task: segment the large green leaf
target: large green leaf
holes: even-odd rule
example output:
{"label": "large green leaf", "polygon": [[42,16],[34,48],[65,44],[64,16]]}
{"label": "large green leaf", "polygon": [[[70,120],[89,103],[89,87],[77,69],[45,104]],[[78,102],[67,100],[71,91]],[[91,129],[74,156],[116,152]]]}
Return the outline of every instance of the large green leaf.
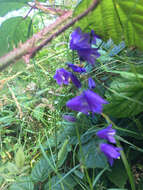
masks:
{"label": "large green leaf", "polygon": [[105,95],[107,100],[110,103],[106,105],[104,107],[104,112],[114,117],[121,118],[127,117],[134,116],[143,111],[143,103],[142,99],[143,95],[143,75],[141,74],[136,74],[129,72],[120,72],[121,76],[122,77],[117,77],[111,84],[109,90],[110,88],[110,91],[106,91]]}
{"label": "large green leaf", "polygon": [[[142,36],[143,30],[143,1],[141,0],[101,0],[97,8],[75,24],[76,27],[80,27],[84,30],[89,30],[94,29],[98,35],[102,37],[104,40],[108,40],[109,38],[113,39],[115,43],[119,43],[121,40],[125,40],[127,46],[135,46],[141,49],[143,49],[143,34]],[[74,15],[76,16],[82,12],[87,9],[92,2],[92,0],[82,0],[78,5],[75,11]]]}
{"label": "large green leaf", "polygon": [[28,27],[31,21],[31,19],[30,18],[24,19],[21,17],[15,17],[7,20],[1,25],[0,30],[0,56],[1,56],[13,49],[13,47],[17,46],[18,44],[18,43],[26,41],[29,36],[31,35],[32,35],[32,30],[30,31],[30,35],[29,35],[29,31]]}
{"label": "large green leaf", "polygon": [[112,171],[108,172],[107,171],[107,176],[110,180],[110,181],[116,185],[118,187],[123,188],[125,185],[127,181],[128,177],[128,176],[124,167],[121,161],[122,160],[117,160],[114,164],[112,168]]}
{"label": "large green leaf", "polygon": [[107,160],[102,152],[100,151],[99,144],[102,141],[98,139],[94,139],[83,145],[82,146],[82,151],[79,150],[78,156],[81,163],[83,162],[87,168],[105,168],[107,165]]}
{"label": "large green leaf", "polygon": [[71,176],[71,175],[66,176],[61,182],[58,181],[60,181],[62,177],[64,177],[65,174],[59,174],[59,176],[54,176],[50,179],[48,183],[45,184],[44,189],[45,190],[64,190],[62,189],[67,190],[73,190],[75,185],[76,185],[76,183]]}
{"label": "large green leaf", "polygon": [[[36,164],[32,170],[31,175],[32,180],[36,182],[42,182],[46,180],[52,171],[53,171],[51,167],[48,163],[47,160],[46,160],[43,158],[39,160]],[[52,162],[52,159],[49,160]]]}
{"label": "large green leaf", "polygon": [[0,0],[0,16],[4,16],[6,14],[11,11],[20,9],[21,7],[26,6],[26,3],[31,1],[27,0]]}
{"label": "large green leaf", "polygon": [[30,178],[31,177],[21,177],[21,178],[17,180],[17,182],[11,185],[9,189],[10,190],[34,190],[34,185]]}

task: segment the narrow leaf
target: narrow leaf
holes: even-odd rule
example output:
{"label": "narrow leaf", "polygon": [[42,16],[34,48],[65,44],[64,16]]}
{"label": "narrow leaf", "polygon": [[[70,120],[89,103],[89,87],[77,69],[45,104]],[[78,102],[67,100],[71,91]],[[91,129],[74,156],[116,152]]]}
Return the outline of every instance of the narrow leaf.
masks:
{"label": "narrow leaf", "polygon": [[58,153],[58,163],[57,161],[58,167],[61,167],[63,164],[67,156],[68,152],[67,147],[69,141],[70,140],[66,139]]}

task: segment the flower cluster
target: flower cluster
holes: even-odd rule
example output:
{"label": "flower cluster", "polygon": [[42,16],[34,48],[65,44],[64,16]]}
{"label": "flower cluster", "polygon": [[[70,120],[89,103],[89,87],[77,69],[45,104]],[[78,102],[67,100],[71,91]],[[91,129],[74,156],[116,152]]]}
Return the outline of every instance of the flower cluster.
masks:
{"label": "flower cluster", "polygon": [[[112,159],[118,159],[120,156],[120,151],[121,149],[110,144],[105,143],[101,143],[100,146],[100,150],[104,153],[108,160],[111,166],[113,165],[113,161],[115,161]],[[116,139],[115,141],[114,135],[116,134],[116,130],[114,129],[112,129],[112,125],[109,125],[107,128],[100,130],[95,134],[100,138],[108,140],[111,143],[116,144]]]}
{"label": "flower cluster", "polygon": [[[87,115],[91,113],[93,114],[98,113],[96,114],[101,114],[103,109],[103,104],[107,104],[109,103],[96,93],[92,90],[96,87],[96,85],[94,81],[90,76],[88,79],[88,89],[84,90],[81,94],[67,101],[66,106],[70,109]],[[80,61],[85,61],[93,65],[95,62],[96,58],[100,56],[100,55],[97,48],[94,48],[91,46],[96,44],[96,39],[98,38],[95,34],[93,30],[89,33],[82,33],[81,29],[77,27],[71,35],[70,44],[70,49],[75,50],[76,50],[79,56]],[[57,69],[54,78],[60,86],[64,84],[68,85],[70,81],[78,88],[81,88],[81,84],[77,77],[72,73],[75,72],[80,74],[86,72],[86,69],[80,66],[75,65],[71,63],[67,63],[68,68],[69,68],[73,71],[71,72],[68,71],[63,68]],[[120,157],[120,149],[110,144],[102,143],[100,145],[100,150],[104,153],[108,160],[111,166],[113,165],[113,159],[116,159]],[[109,125],[108,127],[97,132],[97,136],[100,138],[108,140],[111,143],[116,144],[116,142],[114,136],[116,132],[113,128],[112,130],[112,125]],[[74,116],[70,115],[65,115],[64,114],[63,119],[70,122],[76,122],[76,118]]]}

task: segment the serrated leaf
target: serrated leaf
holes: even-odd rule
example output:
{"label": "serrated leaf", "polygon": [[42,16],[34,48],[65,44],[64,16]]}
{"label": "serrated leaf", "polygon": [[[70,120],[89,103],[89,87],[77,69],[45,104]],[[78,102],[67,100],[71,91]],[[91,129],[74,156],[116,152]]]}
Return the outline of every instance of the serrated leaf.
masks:
{"label": "serrated leaf", "polygon": [[[99,144],[101,141],[102,140],[94,139],[92,140],[91,140],[87,143],[83,145],[82,146],[82,152],[81,154],[80,149],[78,155],[79,160],[82,164],[83,161],[85,165],[87,168],[105,168],[107,165],[107,160],[103,153],[101,152],[99,148]],[[83,159],[82,157],[83,155]]]}
{"label": "serrated leaf", "polygon": [[22,147],[20,147],[16,153],[15,157],[15,161],[17,168],[21,169],[24,165],[25,161],[25,157],[24,152]]}
{"label": "serrated leaf", "polygon": [[63,125],[64,123],[65,127],[63,126],[60,130],[59,134],[58,135],[58,140],[63,143],[64,139],[70,137],[70,141],[69,144],[76,144],[77,142],[77,138],[75,125],[70,122],[64,122]]}
{"label": "serrated leaf", "polygon": [[70,175],[69,175],[62,180],[59,184],[55,185],[65,174],[59,174],[59,176],[54,176],[50,179],[48,183],[45,184],[44,189],[45,190],[64,190],[62,189],[67,190],[73,190],[76,184],[76,183]]}
{"label": "serrated leaf", "polygon": [[[28,27],[31,21],[31,19],[30,18],[24,19],[21,17],[16,17],[8,19],[5,22],[4,21],[0,27],[0,56],[1,56],[13,49],[15,47],[17,47],[18,43],[23,42],[27,40],[29,34]],[[30,37],[32,34],[32,29],[30,32]]]}
{"label": "serrated leaf", "polygon": [[[75,25],[76,27],[80,27],[84,30],[92,31],[90,29],[94,29],[97,35],[101,36],[104,40],[109,40],[107,39],[112,38],[116,44],[117,44],[123,40],[125,40],[127,46],[135,46],[143,50],[143,40],[142,36],[143,26],[143,5],[142,0],[115,0],[103,0],[99,2],[99,4],[96,9],[82,19],[78,21]],[[91,0],[83,0],[83,1],[79,3],[75,11],[74,16],[78,15],[89,7],[93,1]]]}
{"label": "serrated leaf", "polygon": [[[31,175],[32,180],[36,182],[42,182],[46,180],[52,171],[53,171],[51,167],[48,163],[46,159],[42,158],[36,163],[36,164],[32,170]],[[49,160],[52,161],[52,159]]]}
{"label": "serrated leaf", "polygon": [[18,169],[16,165],[10,162],[8,162],[6,168],[7,168],[9,172],[14,174],[18,173]]}
{"label": "serrated leaf", "polygon": [[109,104],[104,106],[104,112],[107,113],[107,114],[117,118],[122,118],[134,116],[138,114],[143,111],[142,94],[143,96],[143,82],[140,77],[139,79],[138,76],[139,75],[131,75],[129,72],[129,74],[123,77],[117,77],[110,85],[110,91],[106,91],[105,96],[106,96],[106,100],[110,103]]}
{"label": "serrated leaf", "polygon": [[18,181],[10,186],[9,190],[34,190],[34,185],[30,178],[31,177],[20,177],[22,178],[18,179]]}
{"label": "serrated leaf", "polygon": [[111,172],[107,172],[107,176],[111,182],[115,184],[116,186],[120,188],[124,188],[125,185],[127,181],[128,177],[128,176],[124,167],[121,161],[119,160],[117,160],[114,164],[112,168],[112,171]]}

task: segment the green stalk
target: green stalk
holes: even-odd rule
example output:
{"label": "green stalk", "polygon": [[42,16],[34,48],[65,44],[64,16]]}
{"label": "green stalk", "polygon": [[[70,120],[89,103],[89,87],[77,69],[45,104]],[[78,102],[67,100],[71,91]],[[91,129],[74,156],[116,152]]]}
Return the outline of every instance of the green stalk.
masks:
{"label": "green stalk", "polygon": [[[131,190],[136,190],[135,187],[134,177],[133,177],[130,165],[129,164],[125,154],[123,150],[123,149],[119,152],[121,152],[121,157],[124,165],[127,173],[128,175],[129,181],[131,186]],[[120,142],[117,140],[116,139],[117,146],[122,148]]]}
{"label": "green stalk", "polygon": [[82,159],[82,162],[84,169],[87,180],[90,187],[90,190],[94,190],[93,187],[92,183],[89,176],[87,169],[86,169],[84,156],[82,151],[82,147],[81,143],[80,136],[77,125],[76,127],[76,130],[77,136],[79,143],[79,147]]}

